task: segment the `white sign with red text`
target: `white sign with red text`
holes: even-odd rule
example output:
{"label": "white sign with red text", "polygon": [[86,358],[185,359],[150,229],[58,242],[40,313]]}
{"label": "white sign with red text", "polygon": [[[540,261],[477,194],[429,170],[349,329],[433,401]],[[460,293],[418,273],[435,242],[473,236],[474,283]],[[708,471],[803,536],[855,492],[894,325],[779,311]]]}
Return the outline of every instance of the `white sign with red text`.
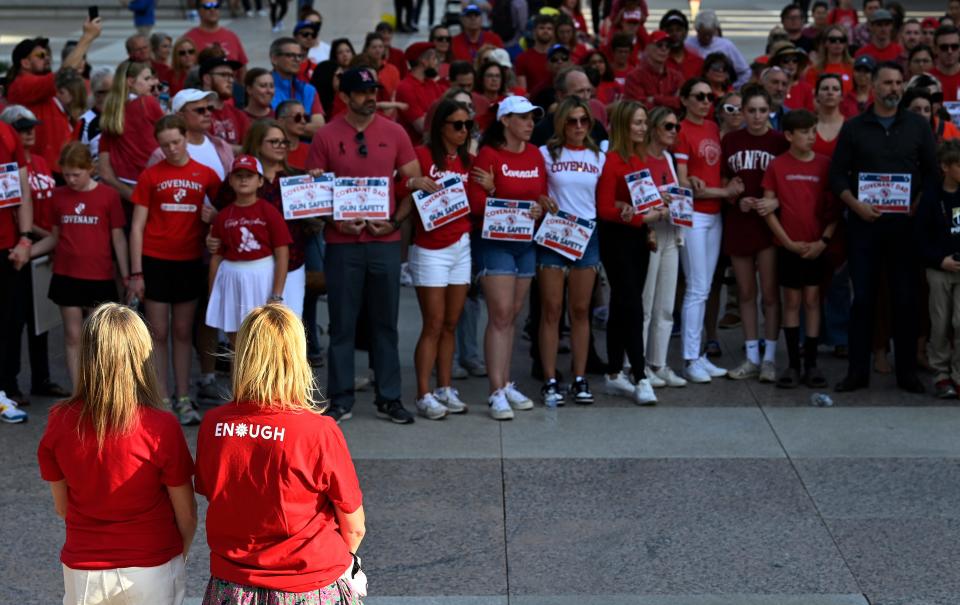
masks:
{"label": "white sign with red text", "polygon": [[671,198],[669,206],[671,224],[678,227],[689,228],[693,227],[693,192],[691,189],[675,186],[668,186],[663,189]]}
{"label": "white sign with red text", "polygon": [[20,205],[21,201],[21,185],[20,180],[19,167],[17,163],[8,163],[4,164],[0,164],[0,208],[6,208]]}
{"label": "white sign with red text", "polygon": [[532,242],[534,235],[535,221],[530,211],[535,202],[487,198],[486,203],[482,231],[482,239],[523,242]]}
{"label": "white sign with red text", "polygon": [[887,174],[875,173],[860,173],[859,178],[858,200],[874,206],[882,213],[909,213],[911,204],[911,175],[900,173]]}
{"label": "white sign with red text", "polygon": [[536,233],[535,238],[536,243],[558,253],[571,260],[576,261],[582,257],[591,238],[596,225],[595,221],[578,217],[572,214],[560,210],[555,214],[547,214]]}
{"label": "white sign with red text", "polygon": [[412,197],[425,230],[430,231],[470,214],[470,209],[463,181],[459,175],[453,175],[437,183],[441,188],[438,192],[430,193],[420,190],[413,192]]}
{"label": "white sign with red text", "polygon": [[334,181],[335,177],[332,173],[327,173],[320,176],[300,175],[280,178],[280,185],[284,219],[290,220],[313,217],[329,216],[333,214]]}
{"label": "white sign with red text", "polygon": [[334,180],[333,216],[336,221],[359,219],[376,220],[388,220],[390,216],[390,194],[389,177],[367,177],[361,178],[339,177]]}
{"label": "white sign with red text", "polygon": [[645,169],[624,176],[631,196],[631,201],[635,208],[637,213],[645,213],[651,209],[663,204],[662,198],[649,170]]}

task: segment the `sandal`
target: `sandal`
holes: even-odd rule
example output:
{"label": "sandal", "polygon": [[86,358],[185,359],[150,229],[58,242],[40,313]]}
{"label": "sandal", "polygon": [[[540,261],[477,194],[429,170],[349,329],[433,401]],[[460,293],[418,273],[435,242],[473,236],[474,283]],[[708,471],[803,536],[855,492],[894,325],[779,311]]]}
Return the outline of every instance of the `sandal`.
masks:
{"label": "sandal", "polygon": [[814,389],[822,389],[827,387],[828,383],[820,369],[817,367],[812,367],[807,369],[804,378],[804,382],[807,387]]}
{"label": "sandal", "polygon": [[800,371],[794,368],[786,368],[777,380],[776,385],[778,388],[791,389],[796,388],[800,383]]}

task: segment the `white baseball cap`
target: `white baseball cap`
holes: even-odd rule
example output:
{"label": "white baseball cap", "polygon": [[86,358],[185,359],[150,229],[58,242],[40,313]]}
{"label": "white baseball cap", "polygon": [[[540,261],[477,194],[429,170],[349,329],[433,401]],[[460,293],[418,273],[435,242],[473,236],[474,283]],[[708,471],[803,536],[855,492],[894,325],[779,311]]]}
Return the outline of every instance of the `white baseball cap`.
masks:
{"label": "white baseball cap", "polygon": [[540,107],[532,104],[526,97],[515,95],[511,95],[506,97],[499,103],[497,111],[497,118],[498,120],[504,116],[511,114],[524,114],[532,112],[537,112],[541,117],[545,111]]}
{"label": "white baseball cap", "polygon": [[487,54],[486,61],[498,64],[505,68],[512,69],[512,64],[509,53],[504,49],[498,48],[491,51]]}
{"label": "white baseball cap", "polygon": [[171,106],[174,113],[179,112],[186,104],[203,100],[208,100],[215,102],[218,98],[217,93],[210,91],[205,91],[189,88],[180,91],[173,97]]}

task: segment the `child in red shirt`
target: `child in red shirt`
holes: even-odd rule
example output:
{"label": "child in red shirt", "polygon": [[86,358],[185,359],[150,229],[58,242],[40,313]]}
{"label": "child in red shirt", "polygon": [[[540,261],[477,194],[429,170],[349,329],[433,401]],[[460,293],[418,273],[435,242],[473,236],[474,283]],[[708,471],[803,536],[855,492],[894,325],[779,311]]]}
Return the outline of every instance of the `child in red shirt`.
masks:
{"label": "child in red shirt", "polygon": [[777,387],[794,389],[800,382],[799,325],[801,301],[805,312],[804,370],[802,381],[810,388],[825,388],[827,383],[816,362],[820,322],[820,285],[827,273],[824,252],[836,228],[837,220],[828,212],[829,194],[828,186],[829,158],[815,153],[812,148],[816,140],[816,116],[804,109],[787,113],[783,121],[783,132],[790,145],[789,150],[772,161],[763,179],[764,198],[779,200],[779,210],[764,217],[781,247],[778,259],[778,274],[783,293],[783,316],[782,323],[788,351],[789,366],[778,379]]}
{"label": "child in red shirt", "polygon": [[212,257],[210,267],[210,294],[206,317],[206,325],[223,330],[232,341],[244,317],[254,308],[268,302],[281,302],[289,260],[289,245],[292,241],[287,227],[280,212],[265,201],[257,198],[257,191],[263,182],[263,170],[259,160],[249,155],[240,155],[235,159],[228,180],[237,196],[235,201],[218,214],[211,229],[211,237],[221,240],[220,248]]}
{"label": "child in red shirt", "polygon": [[123,230],[125,220],[119,194],[113,189],[92,179],[94,168],[92,157],[87,147],[76,141],[64,146],[60,156],[60,166],[67,186],[57,188],[45,208],[49,220],[40,222],[51,225],[51,236],[38,243],[34,250],[35,257],[55,248],[53,271],[48,297],[60,307],[63,320],[67,363],[71,379],[75,383],[81,329],[85,315],[100,303],[118,300],[113,260],[114,256],[125,284],[128,276],[128,244]]}

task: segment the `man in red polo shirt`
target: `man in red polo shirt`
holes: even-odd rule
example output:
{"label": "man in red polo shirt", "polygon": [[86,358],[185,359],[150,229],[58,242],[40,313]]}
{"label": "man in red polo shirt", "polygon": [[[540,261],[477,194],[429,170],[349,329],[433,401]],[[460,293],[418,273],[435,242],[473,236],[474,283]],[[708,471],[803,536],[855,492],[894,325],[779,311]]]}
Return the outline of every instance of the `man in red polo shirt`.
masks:
{"label": "man in red polo shirt", "polygon": [[666,62],[669,52],[669,35],[661,30],[656,30],[651,34],[643,57],[638,61],[638,65],[627,76],[625,86],[625,98],[639,101],[649,109],[659,105],[666,106],[676,110],[680,110],[680,100],[677,94],[684,81],[681,73],[666,66]]}
{"label": "man in red polo shirt", "polygon": [[417,42],[407,48],[405,55],[411,67],[407,75],[400,83],[397,88],[396,100],[407,105],[407,109],[399,111],[399,121],[415,144],[419,144],[423,139],[424,132],[430,128],[425,122],[425,116],[431,105],[439,99],[446,87],[438,81],[438,70],[439,58],[432,42]]}
{"label": "man in red polo shirt", "polygon": [[659,29],[667,33],[669,37],[669,45],[670,51],[666,62],[666,66],[681,73],[685,81],[691,78],[700,76],[705,59],[698,54],[687,49],[685,44],[689,31],[689,23],[687,18],[680,10],[672,9],[667,11],[661,19]]}
{"label": "man in red polo shirt", "polygon": [[[67,116],[56,98],[57,90],[55,82],[56,74],[51,71],[51,56],[48,39],[44,38],[24,39],[13,48],[11,65],[7,80],[6,101],[10,104],[24,105],[35,114],[40,123],[36,128],[36,141],[33,152],[42,156],[55,172],[59,172],[59,156],[61,148],[71,137],[71,130]],[[87,18],[83,25],[83,33],[76,47],[62,62],[61,71],[67,69],[82,70],[86,54],[93,41],[100,35],[102,26],[99,18],[91,20]]]}
{"label": "man in red polo shirt", "polygon": [[881,8],[874,11],[869,18],[869,26],[870,38],[869,43],[863,46],[856,52],[855,57],[866,55],[873,57],[879,63],[897,61],[902,53],[902,47],[894,41],[893,31],[894,27],[893,15],[888,10]]}
{"label": "man in red polo shirt", "polygon": [[515,63],[515,70],[518,86],[527,90],[531,97],[535,95],[545,86],[550,84],[550,75],[548,71],[548,59],[547,54],[555,40],[555,24],[553,18],[548,15],[538,14],[535,18],[533,24],[533,47],[528,48],[517,57]]}
{"label": "man in red polo shirt", "polygon": [[960,96],[957,91],[960,87],[960,30],[953,26],[944,26],[937,29],[934,39],[935,64],[930,73],[941,82],[944,101],[956,101]]}
{"label": "man in red polo shirt", "polygon": [[220,2],[216,0],[197,0],[197,8],[200,18],[200,24],[186,32],[185,36],[193,41],[197,48],[198,52],[212,45],[219,45],[224,51],[228,59],[238,62],[245,66],[248,62],[248,58],[246,54],[242,43],[237,35],[231,30],[220,25]]}
{"label": "man in red polo shirt", "polygon": [[497,34],[491,31],[484,31],[482,27],[482,11],[477,4],[468,4],[463,9],[461,15],[461,22],[462,32],[453,38],[451,42],[451,51],[455,60],[473,62],[480,47],[486,44],[491,44],[499,48],[503,48],[503,41]]}

